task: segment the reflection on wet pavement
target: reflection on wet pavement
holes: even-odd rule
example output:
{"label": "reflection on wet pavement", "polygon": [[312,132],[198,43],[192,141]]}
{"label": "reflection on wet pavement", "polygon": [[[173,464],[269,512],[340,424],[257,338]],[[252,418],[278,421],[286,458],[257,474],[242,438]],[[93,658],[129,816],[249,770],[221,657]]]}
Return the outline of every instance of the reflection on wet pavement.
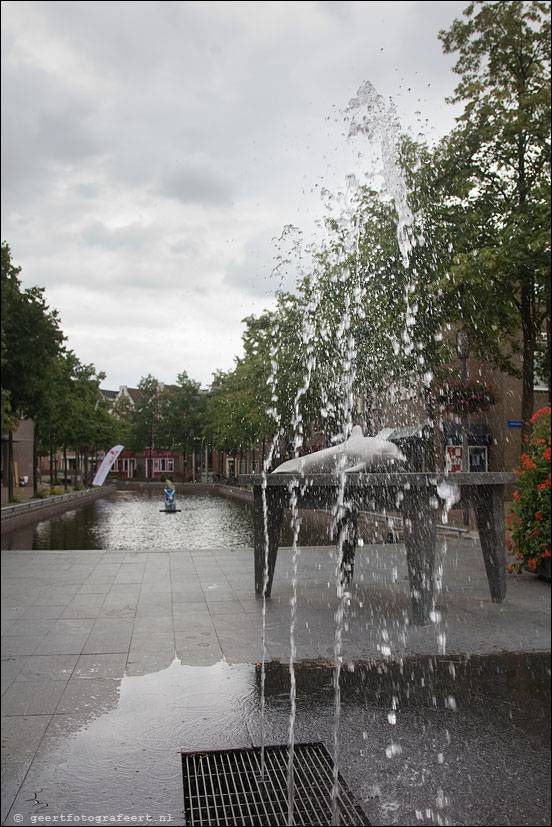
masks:
{"label": "reflection on wet pavement", "polygon": [[[466,824],[481,825],[548,824],[550,820],[550,655],[507,655],[487,657],[423,657],[398,663],[375,662],[341,670],[341,772],[372,824]],[[81,678],[83,701],[72,713],[54,715],[5,824],[13,824],[15,814],[22,814],[26,825],[33,817],[75,814],[91,816],[151,816],[151,823],[162,823],[161,817],[182,825],[183,799],[180,751],[246,747],[260,744],[260,666],[219,662],[205,667],[187,666],[176,660],[156,673],[115,678]],[[296,741],[324,741],[331,753],[333,734],[333,670],[322,661],[296,663],[297,695]],[[287,744],[289,705],[289,671],[286,663],[269,662],[266,677],[266,715],[267,743]],[[4,759],[15,773],[17,762],[6,737]]]}

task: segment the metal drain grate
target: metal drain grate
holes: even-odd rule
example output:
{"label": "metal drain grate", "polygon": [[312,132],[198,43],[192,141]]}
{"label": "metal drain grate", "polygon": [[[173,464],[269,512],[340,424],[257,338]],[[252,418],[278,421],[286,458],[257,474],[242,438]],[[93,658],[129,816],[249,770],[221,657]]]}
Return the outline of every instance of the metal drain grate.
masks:
{"label": "metal drain grate", "polygon": [[[266,746],[265,751],[265,766],[264,779],[260,778],[261,764],[261,747],[205,752],[182,753],[186,825],[235,825],[239,827],[250,825],[288,825],[288,801],[287,782],[288,746]],[[332,821],[333,762],[323,743],[303,743],[294,746],[294,820],[296,825],[330,825]],[[340,825],[369,825],[367,818],[339,775],[339,796]]]}

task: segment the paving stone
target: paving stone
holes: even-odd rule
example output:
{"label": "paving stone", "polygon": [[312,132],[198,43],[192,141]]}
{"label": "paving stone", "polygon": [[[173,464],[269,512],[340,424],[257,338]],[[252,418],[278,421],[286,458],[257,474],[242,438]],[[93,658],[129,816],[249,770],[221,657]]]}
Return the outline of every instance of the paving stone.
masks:
{"label": "paving stone", "polygon": [[136,676],[149,674],[160,671],[167,668],[173,661],[175,654],[174,646],[163,650],[159,650],[155,652],[145,652],[135,649],[130,650],[128,656],[126,670],[126,674],[130,676]]}
{"label": "paving stone", "polygon": [[33,655],[45,637],[43,635],[33,636],[13,636],[5,635],[2,639],[2,657]]}
{"label": "paving stone", "polygon": [[[89,552],[48,554],[47,565],[41,552],[2,553],[6,632],[3,636],[4,724],[2,733],[6,771],[4,813],[14,800],[26,817],[38,812],[31,796],[54,754],[53,745],[66,742],[109,714],[117,712],[126,678],[154,677],[180,659],[186,676],[195,667],[207,668],[204,705],[193,728],[198,740],[202,734],[201,714],[209,715],[209,686],[223,698],[227,689],[218,672],[224,659],[235,670],[260,660],[263,601],[254,595],[252,551],[248,549],[231,553],[207,550],[195,552],[105,552],[91,557]],[[436,602],[439,618],[426,627],[408,625],[409,599],[404,548],[387,546],[365,549],[358,556],[355,578],[346,601],[342,646],[343,663],[384,658],[384,649],[398,659],[413,653],[431,654],[482,653],[501,650],[550,651],[550,587],[532,576],[508,577],[508,593],[503,605],[490,602],[480,550],[467,543],[449,544],[443,560],[443,589]],[[297,589],[296,641],[298,659],[333,660],[337,601],[332,558],[327,549],[309,549],[300,555]],[[290,550],[279,549],[272,596],[266,603],[267,660],[289,661],[290,645],[290,600],[293,594]],[[178,727],[178,717],[190,699],[184,691],[173,709],[166,711],[171,728]],[[100,614],[90,617],[60,617],[67,611],[95,611],[101,602]],[[128,580],[139,575],[143,567],[147,588]],[[129,706],[126,733],[132,742],[132,712]],[[256,689],[249,679],[241,688],[245,696]],[[164,757],[157,730],[151,737]],[[18,810],[12,807],[7,823]],[[32,629],[45,634],[23,634]],[[163,703],[154,692],[155,704]]]}
{"label": "paving stone", "polygon": [[127,652],[132,635],[134,622],[133,618],[102,618],[95,621],[88,637],[82,649],[82,654],[89,654],[100,653],[102,654]]}
{"label": "paving stone", "polygon": [[6,763],[19,764],[23,762],[31,762],[47,727],[51,719],[51,715],[34,715],[30,716],[7,717],[2,719],[1,733],[2,753],[2,761]]}
{"label": "paving stone", "polygon": [[74,676],[66,685],[58,703],[57,714],[75,714],[92,713],[96,715],[102,714],[116,707],[119,699],[120,680],[91,678],[86,680]]}
{"label": "paving stone", "polygon": [[66,682],[72,675],[79,656],[74,655],[38,655],[27,658],[17,676],[17,681],[43,681],[46,683],[53,681],[59,681]]}
{"label": "paving stone", "polygon": [[54,714],[66,685],[63,680],[20,681],[16,679],[2,696],[2,717]]}
{"label": "paving stone", "polygon": [[124,675],[127,661],[127,653],[117,653],[115,654],[86,654],[79,657],[73,672],[73,677],[85,679],[94,678],[107,678],[120,679]]}

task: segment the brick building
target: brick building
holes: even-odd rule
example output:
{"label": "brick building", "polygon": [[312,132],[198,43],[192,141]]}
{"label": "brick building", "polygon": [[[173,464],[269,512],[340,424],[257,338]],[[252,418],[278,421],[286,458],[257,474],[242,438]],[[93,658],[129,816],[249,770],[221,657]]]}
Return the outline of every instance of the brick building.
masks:
{"label": "brick building", "polygon": [[[30,419],[24,419],[19,421],[18,425],[12,436],[12,442],[14,484],[16,488],[21,484],[32,484],[34,429],[34,422]],[[7,433],[1,436],[1,468],[2,486],[8,486],[9,448],[9,434]]]}

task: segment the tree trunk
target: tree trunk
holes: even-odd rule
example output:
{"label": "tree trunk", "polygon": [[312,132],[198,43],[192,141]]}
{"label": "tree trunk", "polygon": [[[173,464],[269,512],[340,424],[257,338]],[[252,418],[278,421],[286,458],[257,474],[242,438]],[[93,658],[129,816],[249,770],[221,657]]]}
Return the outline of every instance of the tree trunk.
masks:
{"label": "tree trunk", "polygon": [[8,445],[8,501],[11,502],[14,497],[14,473],[13,450],[13,432],[9,430]]}
{"label": "tree trunk", "polygon": [[37,437],[36,428],[34,428],[33,435],[33,466],[32,473],[33,495],[36,498],[38,495],[38,481],[37,472],[38,460],[37,441]]}
{"label": "tree trunk", "polygon": [[67,477],[67,447],[65,443],[63,448],[64,468],[64,489],[66,492],[68,488]]}
{"label": "tree trunk", "polygon": [[552,363],[551,336],[551,326],[550,301],[548,301],[546,308],[546,349],[547,355],[548,377],[548,401],[550,406],[552,403],[552,394],[551,389],[552,385],[551,381],[552,375],[552,371],[551,367]]}
{"label": "tree trunk", "polygon": [[530,279],[526,279],[522,285],[521,300],[521,321],[523,340],[522,389],[521,411],[522,429],[522,453],[524,449],[525,436],[529,436],[531,429],[530,421],[534,412],[534,361],[536,346],[536,336],[534,322],[533,304],[534,298]]}

